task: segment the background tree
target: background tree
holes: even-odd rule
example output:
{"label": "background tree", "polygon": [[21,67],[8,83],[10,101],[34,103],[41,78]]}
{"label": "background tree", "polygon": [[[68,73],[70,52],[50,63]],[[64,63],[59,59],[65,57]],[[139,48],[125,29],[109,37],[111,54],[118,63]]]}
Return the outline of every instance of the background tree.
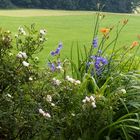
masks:
{"label": "background tree", "polygon": [[120,12],[125,13],[132,12],[135,7],[140,4],[140,0],[18,0],[0,0],[0,8],[14,8],[16,7],[21,8],[35,8],[52,9],[60,9],[77,10],[97,10],[97,3],[100,3],[101,5],[105,5],[103,11],[114,12]]}
{"label": "background tree", "polygon": [[0,0],[0,8],[6,8],[15,7],[11,1],[12,0]]}

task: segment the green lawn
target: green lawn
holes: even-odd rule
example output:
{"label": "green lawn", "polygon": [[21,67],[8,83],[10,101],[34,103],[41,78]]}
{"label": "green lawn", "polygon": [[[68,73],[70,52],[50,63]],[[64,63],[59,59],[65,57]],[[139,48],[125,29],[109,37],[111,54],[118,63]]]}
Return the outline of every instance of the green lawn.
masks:
{"label": "green lawn", "polygon": [[[29,26],[33,23],[37,24],[36,25],[37,29],[45,28],[48,32],[47,37],[48,37],[48,41],[44,49],[39,56],[39,57],[41,61],[41,65],[44,65],[48,56],[48,55],[51,50],[56,48],[59,41],[62,41],[64,46],[62,54],[63,57],[67,56],[68,57],[69,56],[70,48],[73,43],[76,48],[77,43],[78,41],[79,47],[83,47],[83,45],[90,46],[92,40],[93,28],[95,20],[95,14],[94,12],[76,11],[65,11],[43,10],[0,10],[0,27],[10,30],[15,34],[19,26],[24,25]],[[130,45],[132,41],[137,40],[137,35],[140,34],[140,30],[139,26],[140,22],[140,18],[139,15],[117,14],[106,13],[106,17],[103,21],[100,27],[104,27],[116,25],[118,22],[126,18],[130,19],[128,24],[122,32],[120,39],[118,43],[118,47],[120,47],[126,45]]]}

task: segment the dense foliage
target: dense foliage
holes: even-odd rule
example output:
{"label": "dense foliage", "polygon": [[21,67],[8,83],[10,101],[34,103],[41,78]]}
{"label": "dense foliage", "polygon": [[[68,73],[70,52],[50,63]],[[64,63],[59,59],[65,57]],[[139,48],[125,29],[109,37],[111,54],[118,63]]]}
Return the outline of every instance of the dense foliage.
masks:
{"label": "dense foliage", "polygon": [[99,0],[101,1],[97,0],[19,0],[21,1],[13,0],[0,0],[0,7],[3,8],[14,8],[18,7],[25,8],[36,8],[59,9],[79,10],[97,10],[97,3],[101,3],[99,4],[104,5],[103,11],[118,12],[131,12],[134,4],[136,7],[136,2],[137,4],[138,0]]}
{"label": "dense foliage", "polygon": [[[90,47],[83,47],[84,51],[77,47],[77,57],[78,62],[75,62],[73,58],[73,49],[71,49],[71,58],[61,60],[60,54],[63,48],[63,44],[59,43],[58,47],[50,52],[50,56],[47,65],[49,66],[43,69],[38,67],[39,59],[37,55],[43,48],[46,37],[46,30],[42,29],[38,32],[32,24],[31,28],[25,27],[19,27],[18,32],[14,38],[10,31],[0,30],[0,111],[0,139],[5,140],[43,140],[47,139],[56,140],[88,140],[105,140],[109,139],[113,140],[117,139],[126,140],[140,139],[140,75],[139,66],[140,62],[137,56],[139,48],[139,40],[134,41],[130,46],[118,47],[117,42],[122,29],[127,25],[128,20],[126,19],[118,23],[116,27],[104,27],[100,28],[101,24],[105,17],[105,16],[97,12],[97,18],[94,33],[93,40]],[[117,34],[112,36],[113,31]]]}

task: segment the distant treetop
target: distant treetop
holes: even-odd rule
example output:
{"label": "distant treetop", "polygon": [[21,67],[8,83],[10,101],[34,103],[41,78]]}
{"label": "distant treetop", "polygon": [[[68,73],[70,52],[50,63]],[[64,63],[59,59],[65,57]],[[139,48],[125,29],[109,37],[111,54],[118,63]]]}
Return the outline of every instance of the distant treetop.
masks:
{"label": "distant treetop", "polygon": [[113,12],[117,12],[126,13],[132,12],[133,6],[134,5],[136,5],[140,0],[0,0],[0,8],[6,9],[9,8],[34,8],[51,9],[56,9],[73,10],[97,10],[97,3],[101,3],[99,4],[104,5],[103,11]]}

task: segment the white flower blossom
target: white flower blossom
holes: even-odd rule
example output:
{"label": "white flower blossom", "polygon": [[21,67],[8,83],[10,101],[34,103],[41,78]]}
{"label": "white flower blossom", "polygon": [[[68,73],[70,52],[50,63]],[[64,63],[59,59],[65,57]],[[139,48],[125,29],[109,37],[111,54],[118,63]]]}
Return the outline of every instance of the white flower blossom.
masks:
{"label": "white flower blossom", "polygon": [[46,35],[47,31],[45,29],[41,29],[40,32],[41,35]]}
{"label": "white flower blossom", "polygon": [[52,104],[50,105],[54,107],[56,105],[54,103],[50,103]]}
{"label": "white flower blossom", "polygon": [[52,116],[50,114],[45,112],[41,109],[39,109],[39,113],[45,117],[50,118]]}
{"label": "white flower blossom", "polygon": [[24,52],[20,53],[22,54],[23,58],[27,59],[27,54]]}
{"label": "white flower blossom", "polygon": [[96,108],[96,104],[95,97],[93,96],[89,96],[91,97],[86,96],[85,99],[82,100],[82,101],[86,106],[86,104],[90,105],[94,108]]}
{"label": "white flower blossom", "polygon": [[92,102],[91,104],[93,108],[96,108],[96,106],[95,102]]}
{"label": "white flower blossom", "polygon": [[44,113],[43,116],[49,118],[51,118],[51,115],[48,113]]}
{"label": "white flower blossom", "polygon": [[72,83],[75,83],[75,79],[71,78],[68,80]]}
{"label": "white flower blossom", "polygon": [[126,90],[124,89],[119,90],[124,94],[126,94]]}
{"label": "white flower blossom", "polygon": [[18,53],[17,56],[19,58],[23,58],[22,54]]}
{"label": "white flower blossom", "polygon": [[77,84],[81,84],[81,81],[77,80],[75,82],[76,86]]}
{"label": "white flower blossom", "polygon": [[26,35],[26,33],[22,27],[19,27],[18,30],[20,34]]}
{"label": "white flower blossom", "polygon": [[83,99],[82,102],[85,103],[86,103],[86,99]]}
{"label": "white flower blossom", "polygon": [[7,97],[11,98],[13,97],[9,94],[7,94]]}
{"label": "white flower blossom", "polygon": [[95,98],[92,96],[90,96],[90,100],[94,102],[95,102]]}
{"label": "white flower blossom", "polygon": [[74,83],[76,81],[72,78],[69,78],[68,80],[69,82]]}
{"label": "white flower blossom", "polygon": [[61,70],[63,69],[62,66],[60,66],[60,65],[56,67],[56,69]]}
{"label": "white flower blossom", "polygon": [[46,99],[48,103],[49,102],[52,102],[52,96],[51,95],[47,95]]}
{"label": "white flower blossom", "polygon": [[87,102],[90,102],[90,98],[86,96],[85,98]]}
{"label": "white flower blossom", "polygon": [[24,31],[22,31],[21,34],[26,35],[26,32]]}
{"label": "white flower blossom", "polygon": [[75,114],[73,113],[70,114],[74,117],[75,117]]}
{"label": "white flower blossom", "polygon": [[21,52],[21,50],[17,55],[18,58],[22,58],[27,59],[28,57],[26,53],[25,52]]}
{"label": "white flower blossom", "polygon": [[71,77],[67,75],[66,78],[67,80]]}
{"label": "white flower blossom", "polygon": [[55,78],[52,79],[54,84],[58,86],[61,84],[61,81]]}
{"label": "white flower blossom", "polygon": [[33,78],[31,77],[29,77],[29,81],[33,81]]}
{"label": "white flower blossom", "polygon": [[5,39],[5,37],[2,37],[3,42]]}
{"label": "white flower blossom", "polygon": [[39,38],[39,41],[42,42],[45,40],[43,38]]}
{"label": "white flower blossom", "polygon": [[68,76],[66,76],[66,80],[67,80],[72,83],[76,85],[80,84],[81,82],[78,80],[76,80]]}
{"label": "white flower blossom", "polygon": [[25,61],[22,62],[23,66],[28,67],[29,67],[29,63]]}
{"label": "white flower blossom", "polygon": [[7,32],[8,34],[11,33],[8,29]]}
{"label": "white flower blossom", "polygon": [[23,31],[24,29],[20,26],[18,29],[19,32]]}
{"label": "white flower blossom", "polygon": [[39,109],[39,113],[42,114],[45,112],[41,109]]}

